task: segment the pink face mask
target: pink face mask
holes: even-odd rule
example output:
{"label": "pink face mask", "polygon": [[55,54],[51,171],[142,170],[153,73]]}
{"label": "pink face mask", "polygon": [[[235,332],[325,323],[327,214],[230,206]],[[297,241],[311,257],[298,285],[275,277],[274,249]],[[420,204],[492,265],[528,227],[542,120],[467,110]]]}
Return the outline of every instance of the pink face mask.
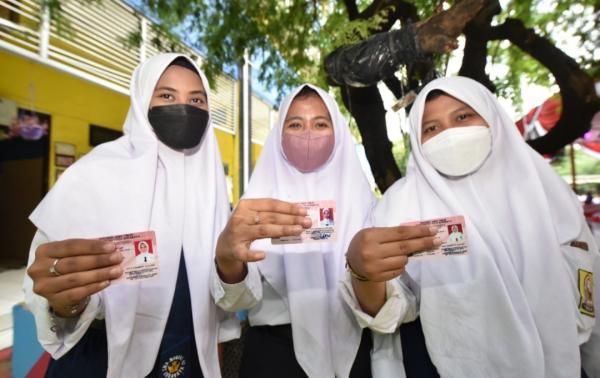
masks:
{"label": "pink face mask", "polygon": [[288,162],[298,169],[301,173],[308,173],[314,171],[323,165],[328,159],[333,151],[334,143],[334,135],[320,135],[306,131],[301,134],[296,134],[284,133],[282,140],[282,147]]}

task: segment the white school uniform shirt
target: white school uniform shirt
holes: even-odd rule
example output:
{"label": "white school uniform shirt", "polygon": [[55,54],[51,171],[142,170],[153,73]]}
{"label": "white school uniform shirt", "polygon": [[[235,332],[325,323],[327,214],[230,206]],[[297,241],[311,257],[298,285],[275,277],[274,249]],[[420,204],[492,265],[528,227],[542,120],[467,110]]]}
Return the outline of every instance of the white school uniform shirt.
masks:
{"label": "white school uniform shirt", "polygon": [[[361,328],[356,322],[349,308],[344,305],[338,290],[338,285],[345,275],[345,252],[350,241],[356,232],[370,224],[370,213],[374,204],[375,197],[361,168],[347,124],[332,96],[316,86],[305,84],[295,89],[280,105],[280,120],[268,137],[243,198],[273,198],[293,202],[300,202],[320,200],[336,200],[336,211],[334,221],[337,238],[335,242],[314,243],[295,245],[272,245],[270,240],[258,240],[252,244],[251,249],[265,251],[267,255],[263,261],[248,265],[249,272],[244,282],[237,285],[228,285],[215,281],[213,293],[218,304],[229,311],[253,306],[249,313],[250,325],[270,325],[291,324],[296,358],[308,377],[348,377],[361,340]],[[313,172],[303,174],[287,162],[281,143],[285,117],[295,96],[305,85],[317,91],[327,107],[333,123],[335,142],[334,151],[325,164]]]}
{"label": "white school uniform shirt", "polygon": [[[521,139],[512,121],[489,91],[473,80],[460,77],[436,79],[427,85],[418,96],[410,113],[412,152],[406,176],[388,189],[374,213],[376,226],[395,226],[406,222],[464,214],[469,251],[467,255],[408,262],[403,280],[413,280],[412,290],[417,294],[421,321],[429,354],[441,377],[578,377],[582,363],[591,376],[598,377],[599,354],[597,321],[581,312],[580,270],[596,273],[596,288],[599,265],[598,248],[584,220],[580,205],[571,190],[542,158]],[[491,129],[493,143],[490,156],[475,173],[459,179],[449,179],[439,174],[423,156],[420,139],[422,118],[426,95],[434,89],[439,89],[468,104],[485,119]],[[397,317],[389,322],[402,322],[407,309],[384,305],[377,317]],[[401,355],[398,344],[388,344],[389,353]],[[581,358],[579,346],[584,343]],[[598,294],[596,289],[595,302],[597,307]]]}
{"label": "white school uniform shirt", "polygon": [[[155,231],[159,261],[159,277],[140,283],[114,284],[92,297],[86,309],[77,319],[60,322],[56,333],[51,330],[53,319],[49,316],[47,300],[33,293],[31,278],[25,278],[25,293],[27,306],[34,314],[40,343],[55,359],[63,356],[79,341],[95,318],[105,318],[108,344],[108,377],[144,377],[153,369],[171,307],[182,249],[186,260],[198,356],[203,373],[208,377],[221,376],[217,354],[218,325],[223,315],[214,304],[209,291],[210,277],[217,237],[227,221],[229,210],[224,173],[216,139],[210,122],[198,147],[181,152],[173,150],[158,141],[148,120],[147,115],[153,90],[161,75],[171,62],[182,55],[176,54],[160,54],[141,64],[133,73],[131,84],[131,105],[124,126],[124,136],[115,141],[100,145],[68,169],[31,215],[30,220],[39,228],[31,249],[29,264],[33,263],[35,250],[40,243],[71,238],[94,238],[150,230]],[[190,61],[201,76],[210,106],[210,96],[208,82],[201,71]],[[237,332],[235,323],[232,332]]]}

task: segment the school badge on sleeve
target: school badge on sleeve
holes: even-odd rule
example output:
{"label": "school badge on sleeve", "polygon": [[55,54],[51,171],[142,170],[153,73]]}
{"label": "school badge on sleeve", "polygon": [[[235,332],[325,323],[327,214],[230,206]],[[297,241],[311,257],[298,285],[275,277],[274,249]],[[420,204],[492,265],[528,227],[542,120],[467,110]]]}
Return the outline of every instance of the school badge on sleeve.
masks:
{"label": "school badge on sleeve", "polygon": [[578,273],[579,280],[578,281],[578,285],[580,296],[580,300],[578,308],[581,313],[591,317],[595,317],[595,310],[593,300],[593,289],[594,291],[593,273],[580,269],[579,268]]}

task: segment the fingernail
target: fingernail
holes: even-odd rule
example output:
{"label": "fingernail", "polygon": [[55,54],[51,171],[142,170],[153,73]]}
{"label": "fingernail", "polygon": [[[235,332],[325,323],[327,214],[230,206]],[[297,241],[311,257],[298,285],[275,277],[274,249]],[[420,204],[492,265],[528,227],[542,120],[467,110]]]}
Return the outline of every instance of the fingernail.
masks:
{"label": "fingernail", "polygon": [[104,251],[109,252],[114,250],[115,248],[115,244],[111,242],[107,242],[109,243],[105,243],[102,247]]}
{"label": "fingernail", "polygon": [[120,276],[122,273],[122,269],[119,267],[117,267],[110,270],[109,273],[112,276]]}
{"label": "fingernail", "polygon": [[438,246],[442,244],[442,240],[440,238],[436,237],[437,238],[434,238],[433,242],[435,246]]}
{"label": "fingernail", "polygon": [[429,229],[431,234],[437,234],[437,233],[439,229],[438,227],[434,226],[430,226]]}
{"label": "fingernail", "polygon": [[307,227],[313,226],[312,225],[312,221],[309,217],[303,219],[303,225]]}
{"label": "fingernail", "polygon": [[307,215],[307,209],[303,207],[299,207],[299,211],[300,215]]}
{"label": "fingernail", "polygon": [[293,231],[294,233],[298,233],[302,231],[303,229],[303,227],[299,226],[293,226]]}
{"label": "fingernail", "polygon": [[104,281],[100,283],[100,285],[103,289],[104,288],[110,285],[110,281]]}
{"label": "fingernail", "polygon": [[110,258],[110,262],[117,263],[122,261],[123,259],[123,255],[121,253],[117,252],[113,254],[112,254]]}

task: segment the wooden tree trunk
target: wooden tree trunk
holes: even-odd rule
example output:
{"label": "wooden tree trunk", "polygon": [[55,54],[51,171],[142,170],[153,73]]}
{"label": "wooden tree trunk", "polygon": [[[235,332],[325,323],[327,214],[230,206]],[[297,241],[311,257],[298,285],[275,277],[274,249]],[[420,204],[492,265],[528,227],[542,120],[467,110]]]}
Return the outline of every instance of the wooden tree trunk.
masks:
{"label": "wooden tree trunk", "polygon": [[387,131],[385,115],[386,111],[384,107],[382,99],[377,86],[355,88],[348,86],[342,87],[342,97],[345,105],[352,115],[356,122],[362,137],[366,155],[369,162],[377,185],[382,193],[397,180],[401,177],[401,173],[395,161],[392,151],[392,145],[387,136]]}

